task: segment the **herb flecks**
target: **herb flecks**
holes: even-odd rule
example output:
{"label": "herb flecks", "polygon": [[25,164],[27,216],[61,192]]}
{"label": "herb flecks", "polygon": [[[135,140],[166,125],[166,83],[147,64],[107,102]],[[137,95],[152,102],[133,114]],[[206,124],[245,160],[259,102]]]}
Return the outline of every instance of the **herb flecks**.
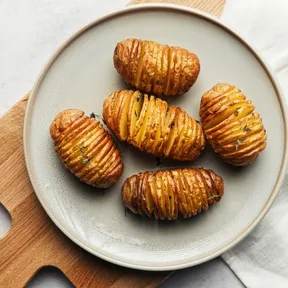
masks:
{"label": "herb flecks", "polygon": [[233,112],[236,117],[239,115],[239,111],[240,107],[237,108],[233,111],[235,112]]}
{"label": "herb flecks", "polygon": [[136,101],[139,102],[140,100],[140,96],[137,96]]}
{"label": "herb flecks", "polygon": [[173,121],[170,126],[170,128],[173,128],[175,126],[175,122]]}
{"label": "herb flecks", "polygon": [[104,120],[99,116],[101,115],[98,115],[93,112],[90,114],[90,118],[93,119],[97,119],[99,121]]}
{"label": "herb flecks", "polygon": [[82,153],[86,153],[84,152],[88,149],[87,148],[86,146],[82,146],[81,148],[80,146],[80,152]]}
{"label": "herb flecks", "polygon": [[85,156],[82,160],[82,163],[83,165],[90,161],[90,159],[89,158],[85,158]]}
{"label": "herb flecks", "polygon": [[136,111],[134,111],[135,116],[138,117]]}
{"label": "herb flecks", "polygon": [[246,132],[252,131],[251,130],[247,125],[247,123],[244,127],[243,131]]}
{"label": "herb flecks", "polygon": [[212,193],[212,195],[208,198],[208,202],[209,200],[213,200],[215,198],[220,197],[220,195],[217,195]]}
{"label": "herb flecks", "polygon": [[157,167],[161,165],[162,163],[160,158],[158,157],[156,157],[156,165]]}
{"label": "herb flecks", "polygon": [[240,138],[239,140],[238,138],[234,144],[235,148],[235,151],[237,151],[239,147],[239,144],[244,142],[246,139],[247,138]]}

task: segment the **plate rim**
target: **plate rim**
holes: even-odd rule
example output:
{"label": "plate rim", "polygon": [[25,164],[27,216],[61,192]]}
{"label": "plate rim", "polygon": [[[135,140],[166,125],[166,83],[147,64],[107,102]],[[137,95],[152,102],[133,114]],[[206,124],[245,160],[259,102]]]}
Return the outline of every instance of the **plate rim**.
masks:
{"label": "plate rim", "polygon": [[[288,141],[287,118],[288,112],[285,99],[278,81],[274,72],[261,55],[258,50],[249,43],[238,31],[236,32],[214,16],[200,10],[176,4],[158,3],[148,3],[144,4],[137,4],[122,8],[96,19],[82,27],[74,33],[61,45],[55,51],[49,58],[40,71],[34,83],[26,106],[23,131],[23,145],[25,162],[29,178],[36,196],[44,209],[50,218],[59,229],[71,240],[79,246],[93,255],[112,263],[129,268],[151,271],[165,271],[181,269],[197,265],[213,259],[235,246],[249,234],[266,214],[273,203],[280,189],[285,175],[288,157]],[[29,163],[28,141],[29,121],[34,101],[36,97],[37,91],[42,81],[50,67],[67,46],[92,27],[112,18],[124,14],[147,9],[169,10],[183,12],[208,21],[217,26],[223,29],[233,37],[240,41],[253,55],[257,60],[264,70],[272,84],[277,96],[281,109],[284,127],[284,147],[283,156],[278,176],[270,195],[264,206],[257,216],[253,219],[251,223],[227,244],[208,255],[192,260],[187,260],[182,263],[156,266],[147,263],[147,265],[131,263],[124,260],[118,260],[106,255],[100,250],[96,250],[91,248],[69,232],[66,223],[62,222],[58,218],[37,190],[38,190],[36,182],[34,178],[32,169]]]}

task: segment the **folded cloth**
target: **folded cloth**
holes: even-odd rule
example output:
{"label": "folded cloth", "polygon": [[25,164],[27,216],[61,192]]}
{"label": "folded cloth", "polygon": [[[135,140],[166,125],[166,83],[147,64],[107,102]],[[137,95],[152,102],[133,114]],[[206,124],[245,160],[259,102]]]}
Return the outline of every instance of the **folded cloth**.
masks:
{"label": "folded cloth", "polygon": [[[271,208],[265,217],[252,233],[243,241],[235,247],[222,255],[224,260],[247,287],[252,288],[288,288],[288,176],[286,171],[285,180],[279,194]],[[266,61],[276,74],[287,101],[288,93],[288,0],[227,0],[221,18],[223,22],[245,37],[257,50],[259,50]]]}

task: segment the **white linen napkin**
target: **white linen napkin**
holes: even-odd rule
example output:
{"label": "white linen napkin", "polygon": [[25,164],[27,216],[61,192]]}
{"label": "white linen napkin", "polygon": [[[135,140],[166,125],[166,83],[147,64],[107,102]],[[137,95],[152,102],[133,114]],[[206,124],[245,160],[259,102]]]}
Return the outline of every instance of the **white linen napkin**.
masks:
{"label": "white linen napkin", "polygon": [[[278,196],[270,210],[261,222],[251,234],[243,241],[235,247],[221,256],[241,280],[248,288],[288,288],[288,176],[286,172],[285,180]],[[225,23],[245,37],[255,48],[259,50],[266,61],[276,73],[287,101],[288,93],[288,0],[226,0],[226,4],[221,19]]]}

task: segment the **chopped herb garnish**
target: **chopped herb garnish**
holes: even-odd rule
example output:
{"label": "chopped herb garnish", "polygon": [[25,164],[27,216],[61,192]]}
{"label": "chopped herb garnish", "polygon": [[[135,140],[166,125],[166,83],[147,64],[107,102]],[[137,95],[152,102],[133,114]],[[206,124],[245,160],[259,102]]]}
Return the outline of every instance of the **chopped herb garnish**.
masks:
{"label": "chopped herb garnish", "polygon": [[237,151],[239,147],[239,144],[244,142],[246,139],[247,138],[239,138],[241,139],[237,139],[234,145],[235,145],[235,151]]}
{"label": "chopped herb garnish", "polygon": [[241,108],[239,107],[235,109],[234,112],[233,112],[236,117],[239,115],[239,111],[237,111]]}
{"label": "chopped herb garnish", "polygon": [[212,193],[212,195],[207,199],[209,200],[213,200],[215,198],[220,197],[220,196]]}
{"label": "chopped herb garnish", "polygon": [[244,127],[243,131],[246,132],[252,131],[251,130],[247,125],[247,123]]}
{"label": "chopped herb garnish", "polygon": [[88,158],[83,158],[82,160],[82,164],[85,164],[91,160]]}
{"label": "chopped herb garnish", "polygon": [[90,118],[93,119],[98,119],[96,120],[100,121],[103,119],[101,117],[93,112],[90,114]]}
{"label": "chopped herb garnish", "polygon": [[140,96],[136,96],[138,97],[136,99],[138,103],[140,100]]}
{"label": "chopped herb garnish", "polygon": [[162,164],[161,159],[158,157],[156,157],[156,165],[157,167]]}
{"label": "chopped herb garnish", "polygon": [[87,147],[86,146],[82,146],[81,148],[80,146],[80,152],[83,153],[86,151]]}

